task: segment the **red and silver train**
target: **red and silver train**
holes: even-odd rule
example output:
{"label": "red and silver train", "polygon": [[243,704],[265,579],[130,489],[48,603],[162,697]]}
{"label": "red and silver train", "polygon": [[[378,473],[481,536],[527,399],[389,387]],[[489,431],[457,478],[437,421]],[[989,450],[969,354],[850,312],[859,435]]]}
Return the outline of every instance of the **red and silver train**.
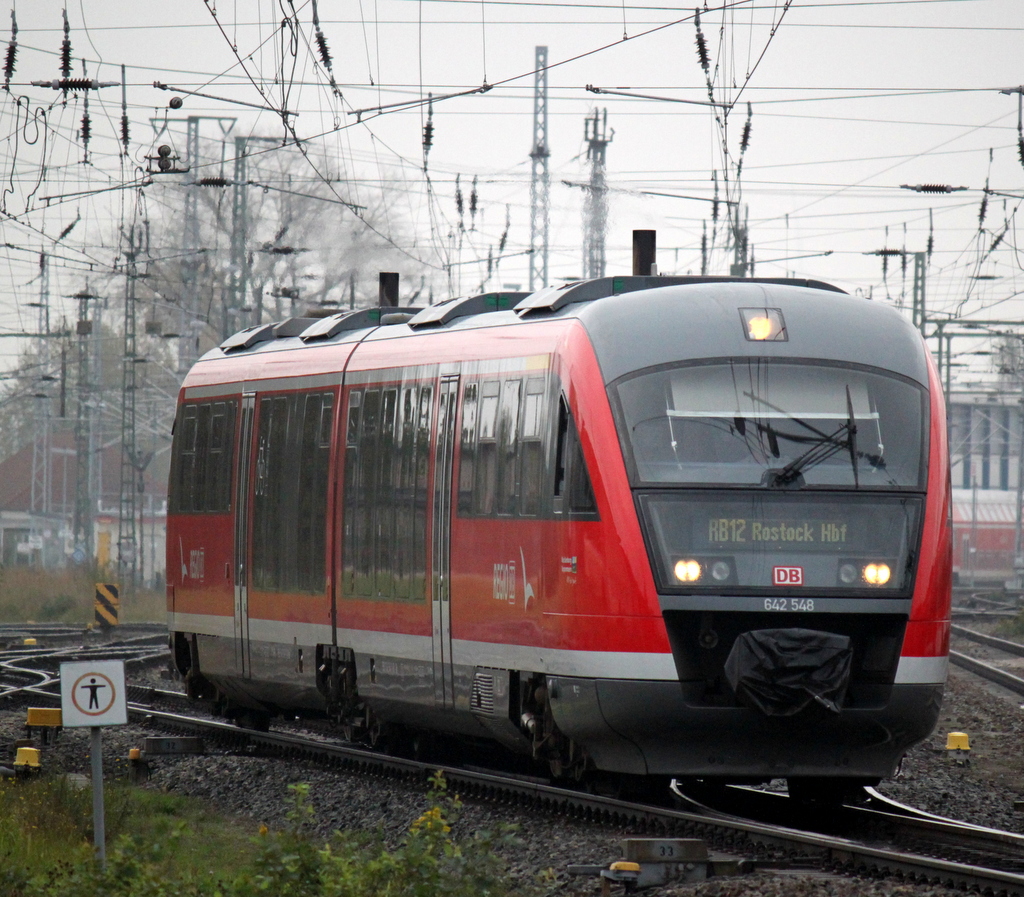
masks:
{"label": "red and silver train", "polygon": [[182,385],[175,423],[168,532],[168,609],[173,660],[192,695],[253,726],[277,714],[328,714],[354,735],[421,731],[490,740],[544,762],[556,776],[578,777],[590,771],[719,781],[870,782],[891,774],[908,747],[928,736],[936,722],[947,669],[951,574],[950,489],[943,396],[933,363],[918,333],[894,310],[814,281],[634,276],[575,283],[530,294],[486,294],[415,310],[372,309],[249,328],[200,359]]}

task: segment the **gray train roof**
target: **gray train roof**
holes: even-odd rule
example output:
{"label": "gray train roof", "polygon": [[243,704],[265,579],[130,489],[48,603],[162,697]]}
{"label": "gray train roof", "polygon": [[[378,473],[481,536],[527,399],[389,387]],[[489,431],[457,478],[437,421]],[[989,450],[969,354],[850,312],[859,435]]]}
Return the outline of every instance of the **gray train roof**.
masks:
{"label": "gray train roof", "polygon": [[[672,285],[613,296],[567,306],[561,313],[576,317],[587,327],[607,384],[633,371],[690,358],[766,357],[773,358],[829,359],[889,370],[928,386],[928,368],[920,335],[899,312],[883,304],[839,292],[781,284],[731,281]],[[739,308],[776,308],[782,310],[788,334],[788,341],[748,341],[739,313]]]}
{"label": "gray train roof", "polygon": [[[318,320],[297,318],[242,330],[205,355],[205,359],[338,342],[416,337],[448,330],[525,325],[533,321],[576,318],[587,328],[607,383],[637,370],[692,358],[764,357],[836,360],[891,370],[928,386],[928,374],[924,348],[915,328],[895,310],[882,304],[851,296],[827,284],[814,281],[745,280],[720,277],[616,277],[570,284],[533,293],[496,293],[450,300],[427,308],[370,309],[342,312]],[[780,308],[787,326],[788,341],[747,341],[738,308]]]}

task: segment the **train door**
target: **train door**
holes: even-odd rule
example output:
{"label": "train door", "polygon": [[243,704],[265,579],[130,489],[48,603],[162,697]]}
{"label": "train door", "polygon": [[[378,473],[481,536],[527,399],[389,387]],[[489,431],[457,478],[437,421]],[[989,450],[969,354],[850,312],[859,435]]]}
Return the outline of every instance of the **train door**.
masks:
{"label": "train door", "polygon": [[432,569],[432,621],[434,686],[435,702],[438,706],[454,707],[452,652],[450,585],[450,545],[452,478],[458,387],[459,377],[454,375],[442,377],[439,390],[439,405],[437,419],[436,449],[433,462]]}
{"label": "train door", "polygon": [[249,570],[248,557],[248,534],[250,469],[252,449],[252,437],[255,402],[255,393],[243,393],[239,431],[237,474],[235,489],[234,560],[234,626],[235,668],[237,673],[245,677],[251,676],[249,649],[248,589]]}

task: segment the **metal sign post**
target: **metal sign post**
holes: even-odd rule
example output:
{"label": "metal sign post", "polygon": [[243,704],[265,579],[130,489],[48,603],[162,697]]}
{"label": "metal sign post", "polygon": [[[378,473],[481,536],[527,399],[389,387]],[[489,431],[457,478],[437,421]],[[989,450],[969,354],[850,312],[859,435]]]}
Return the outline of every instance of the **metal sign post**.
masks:
{"label": "metal sign post", "polygon": [[78,727],[90,727],[90,740],[93,801],[94,842],[101,867],[106,867],[102,752],[102,726],[127,724],[127,705],[123,660],[61,663],[61,676],[62,723],[65,728]]}

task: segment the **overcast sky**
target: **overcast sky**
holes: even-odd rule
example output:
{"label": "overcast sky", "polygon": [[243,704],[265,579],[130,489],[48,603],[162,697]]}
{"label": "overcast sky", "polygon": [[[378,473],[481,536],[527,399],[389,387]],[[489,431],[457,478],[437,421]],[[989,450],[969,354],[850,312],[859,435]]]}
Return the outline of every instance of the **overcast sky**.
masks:
{"label": "overcast sky", "polygon": [[[815,277],[884,301],[909,303],[914,269],[891,257],[885,277],[878,249],[933,250],[927,261],[926,299],[933,315],[1016,320],[1022,315],[1022,241],[1014,218],[1024,195],[1024,166],[1018,156],[1019,94],[999,92],[1024,85],[1024,6],[1020,0],[883,0],[879,2],[741,2],[700,8],[710,75],[699,64],[694,10],[659,3],[460,0],[358,0],[307,2],[225,0],[169,4],[90,0],[67,4],[74,73],[119,84],[90,92],[90,160],[85,165],[80,134],[82,98],[29,83],[58,77],[63,25],[62,2],[17,2],[17,66],[0,101],[0,156],[3,172],[0,332],[36,330],[39,250],[51,252],[52,316],[72,309],[66,297],[83,286],[83,264],[110,265],[118,256],[117,225],[137,202],[137,190],[110,189],[137,182],[158,142],[170,141],[184,154],[184,117],[204,115],[203,138],[243,135],[281,138],[286,117],[319,161],[308,177],[343,177],[334,187],[342,199],[370,206],[383,189],[393,198],[385,229],[432,280],[438,297],[476,290],[509,220],[507,249],[487,287],[527,285],[536,46],[547,46],[551,196],[549,273],[553,283],[582,274],[582,189],[565,183],[588,179],[584,118],[595,109],[606,110],[613,137],[607,148],[608,273],[629,273],[631,230],[656,228],[661,273],[700,273],[702,231],[713,244],[710,273],[729,273],[723,222],[711,222],[714,178],[721,198],[741,203],[759,276]],[[459,232],[455,199],[456,175],[466,200],[476,177],[480,213]],[[123,64],[131,129],[128,164],[118,156]],[[433,141],[424,172],[423,133],[426,95],[433,94]],[[13,364],[20,341],[0,339],[0,364]],[[319,57],[313,11],[331,56],[331,73]],[[968,188],[938,195],[901,188],[923,184]],[[961,372],[984,371],[990,359],[979,355]],[[587,85],[663,100],[589,92]],[[748,102],[751,116],[748,147],[740,154]],[[80,223],[58,244],[58,235],[76,219]],[[172,95],[184,99],[180,109],[167,109]],[[179,90],[154,89],[154,80]]]}

